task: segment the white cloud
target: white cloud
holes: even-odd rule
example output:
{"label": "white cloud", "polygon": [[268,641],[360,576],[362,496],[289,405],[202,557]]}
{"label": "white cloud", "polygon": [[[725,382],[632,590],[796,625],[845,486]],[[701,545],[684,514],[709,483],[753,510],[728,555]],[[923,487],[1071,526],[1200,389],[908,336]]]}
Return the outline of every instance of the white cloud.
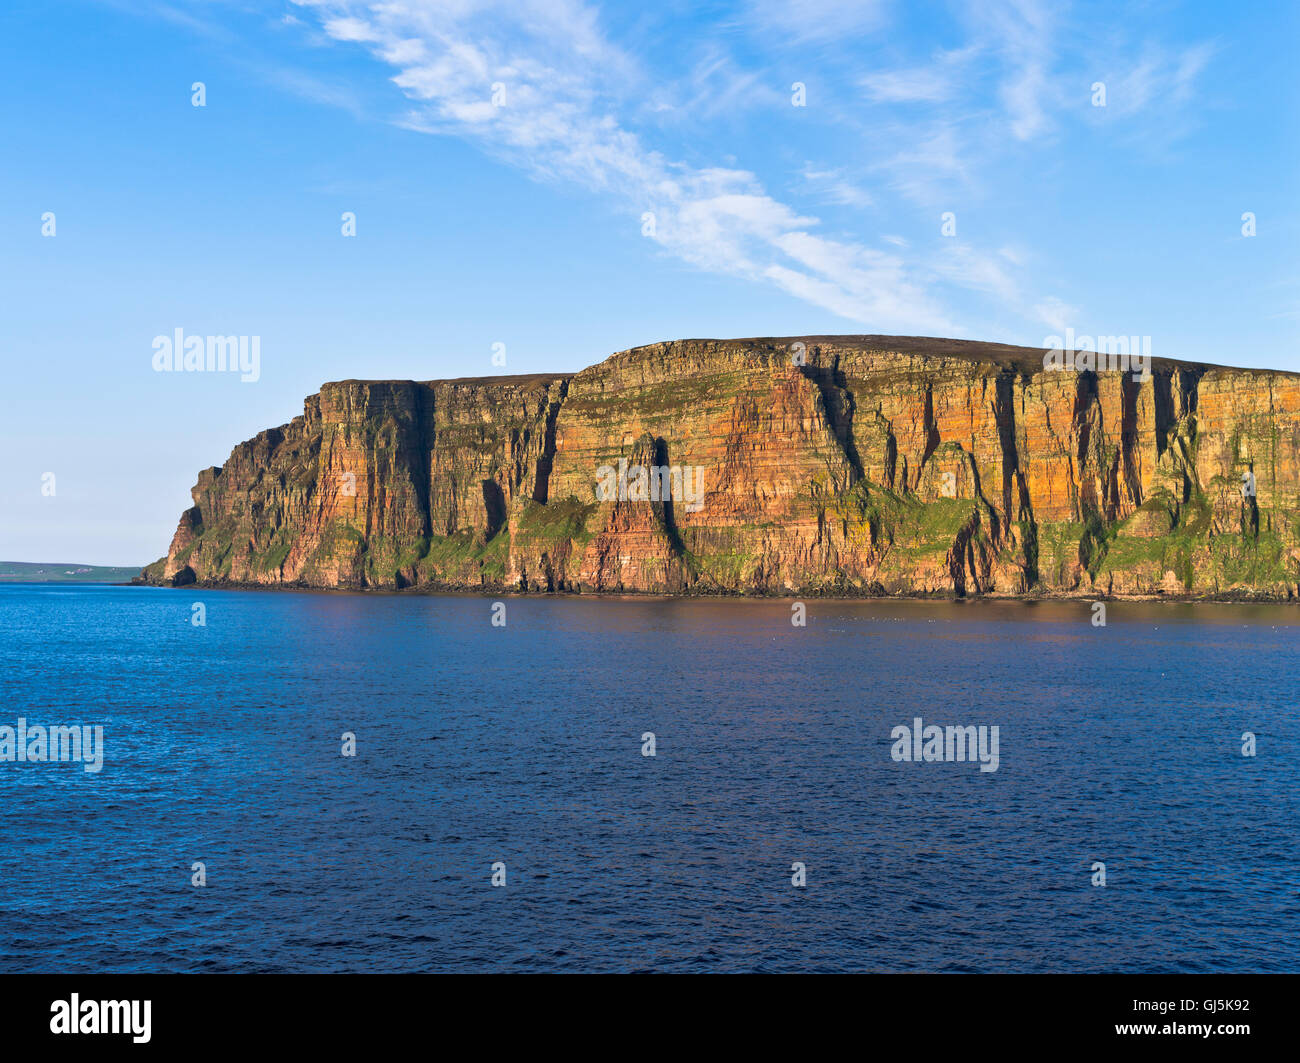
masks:
{"label": "white cloud", "polygon": [[801,173],[806,191],[824,201],[838,205],[862,208],[871,205],[874,201],[871,195],[865,188],[846,177],[842,169],[817,170],[811,163],[806,163]]}
{"label": "white cloud", "polygon": [[935,272],[961,287],[997,296],[1004,304],[1014,305],[1020,298],[1018,285],[996,260],[977,251],[969,245],[945,239],[933,261]]}
{"label": "white cloud", "polygon": [[1052,130],[1054,124],[1049,113],[1057,102],[1055,83],[1048,73],[1055,59],[1053,14],[1051,9],[1037,0],[1009,0],[979,8],[976,17],[987,21],[1004,65],[997,94],[1004,107],[1012,135],[1023,142]]}
{"label": "white cloud", "polygon": [[367,42],[373,42],[378,40],[367,23],[361,19],[348,17],[331,19],[327,20],[324,26],[325,32],[334,39],[342,41]]}
{"label": "white cloud", "polygon": [[[1202,42],[1174,51],[1149,43],[1143,46],[1135,63],[1107,68],[1096,78],[1106,85],[1106,107],[1089,109],[1093,123],[1114,123],[1114,134],[1150,153],[1165,152],[1194,128],[1199,116],[1192,104],[1195,100],[1198,80],[1217,50],[1211,42]],[[1116,47],[1113,51],[1122,55],[1132,55],[1137,49]]]}
{"label": "white cloud", "polygon": [[[1031,256],[1019,246],[985,250],[937,237],[940,211],[961,211],[978,192],[978,171],[1020,143],[1051,137],[1077,105],[1077,70],[1061,74],[1060,40],[1084,49],[1062,13],[1036,0],[994,0],[965,7],[956,28],[967,36],[961,47],[932,52],[926,62],[848,75],[859,112],[863,94],[876,104],[868,127],[851,108],[837,113],[835,94],[827,92],[816,119],[873,146],[859,166],[804,163],[794,190],[804,201],[866,209],[893,193],[934,214],[935,245],[887,234],[875,246],[823,230],[821,220],[771,197],[757,176],[725,153],[735,142],[695,138],[694,165],[674,159],[648,141],[707,122],[725,123],[749,108],[787,106],[785,73],[773,83],[770,66],[753,71],[719,40],[703,38],[678,58],[679,78],[662,77],[606,38],[598,10],[577,0],[298,0],[337,42],[362,47],[384,64],[409,105],[399,124],[416,131],[462,138],[537,179],[580,188],[602,197],[637,227],[643,211],[655,214],[654,242],[662,251],[701,269],[772,284],[793,296],[874,329],[962,334],[940,298],[946,289],[977,293],[1030,320],[1054,325],[1077,312],[1058,298],[1028,295],[1019,277]],[[817,54],[832,55],[836,43],[883,28],[884,3],[843,4],[837,0],[753,0],[744,7],[746,40],[795,55],[801,41],[818,40]],[[1210,53],[1193,48],[1175,56],[1149,48],[1143,60],[1116,81],[1121,109],[1186,103]],[[504,106],[494,105],[493,85],[504,86]]]}
{"label": "white cloud", "polygon": [[885,24],[888,5],[882,0],[748,0],[748,25],[761,33],[774,35],[793,42],[836,40],[863,35],[879,29]]}
{"label": "white cloud", "polygon": [[[614,117],[623,101],[609,94],[608,68],[634,71],[635,63],[599,36],[593,14],[568,1],[520,0],[519,6],[396,0],[373,6],[328,0],[309,4],[322,12],[325,31],[343,42],[360,43],[396,70],[392,80],[415,104],[400,123],[413,130],[461,136],[543,180],[561,181],[610,196],[636,219],[646,210],[654,214],[657,245],[697,268],[773,283],[790,294],[849,319],[884,330],[957,331],[926,289],[926,280],[895,255],[815,234],[819,219],[799,213],[768,195],[755,175],[745,170],[690,166],[668,160]],[[866,203],[868,195],[838,174],[817,174],[832,201]],[[505,86],[505,106],[492,105],[492,84]]]}
{"label": "white cloud", "polygon": [[871,166],[873,172],[883,174],[894,191],[922,207],[948,209],[953,206],[954,193],[968,187],[970,179],[963,131],[954,123],[938,121],[927,124],[922,128],[893,125],[882,131],[879,139],[884,143],[899,143],[908,145],[882,157]]}
{"label": "white cloud", "polygon": [[949,98],[955,88],[951,78],[942,72],[931,68],[915,68],[903,70],[886,71],[870,74],[861,79],[861,84],[873,102],[895,103],[918,102],[938,102]]}
{"label": "white cloud", "polygon": [[1078,321],[1080,312],[1078,308],[1071,305],[1054,296],[1049,296],[1037,304],[1034,308],[1034,312],[1037,319],[1049,326],[1057,333],[1064,333],[1071,322]]}

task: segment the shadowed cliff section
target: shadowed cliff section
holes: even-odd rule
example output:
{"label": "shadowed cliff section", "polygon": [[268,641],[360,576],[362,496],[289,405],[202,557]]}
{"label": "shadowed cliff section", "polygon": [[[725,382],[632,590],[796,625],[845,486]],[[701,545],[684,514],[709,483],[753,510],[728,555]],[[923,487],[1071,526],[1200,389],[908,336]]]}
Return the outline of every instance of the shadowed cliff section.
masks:
{"label": "shadowed cliff section", "polygon": [[822,402],[822,412],[835,438],[843,449],[844,455],[852,470],[854,482],[864,476],[854,437],[853,423],[855,411],[854,394],[847,388],[845,377],[839,369],[837,358],[830,367],[800,366],[800,371],[816,385]]}
{"label": "shadowed cliff section", "polygon": [[1146,378],[1115,370],[1046,371],[1041,350],[955,340],[873,336],[808,336],[779,339],[683,340],[625,350],[579,373],[431,381],[340,381],[307,398],[302,416],[236,447],[225,464],[202,471],[166,555],[140,576],[152,583],[399,589],[730,594],[1156,595],[1291,598],[1300,588],[1300,380],[1293,374],[1155,359]]}
{"label": "shadowed cliff section", "polygon": [[543,450],[537,464],[536,479],[533,497],[535,501],[544,504],[548,502],[549,478],[553,465],[555,452],[556,424],[560,408],[567,391],[567,378],[558,381],[559,390],[557,399],[549,404],[546,415]]}

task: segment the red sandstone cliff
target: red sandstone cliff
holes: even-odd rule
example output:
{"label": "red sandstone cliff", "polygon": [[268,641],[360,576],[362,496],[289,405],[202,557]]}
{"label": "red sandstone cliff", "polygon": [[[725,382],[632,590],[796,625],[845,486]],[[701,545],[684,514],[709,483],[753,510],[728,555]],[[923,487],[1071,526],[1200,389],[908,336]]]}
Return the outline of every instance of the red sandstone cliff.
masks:
{"label": "red sandstone cliff", "polygon": [[[429,382],[353,381],[325,384],[295,420],[236,447],[225,466],[202,471],[166,557],[144,571],[147,581],[345,587],[740,593],[1171,594],[1294,597],[1300,583],[1300,375],[1156,360],[1147,380],[1120,371],[1044,371],[1042,351],[961,341],[869,336],[804,338],[807,364],[794,364],[791,339],[678,341],[624,351],[580,373]],[[703,470],[702,505],[681,498],[599,497],[601,469],[618,469],[625,465]]]}

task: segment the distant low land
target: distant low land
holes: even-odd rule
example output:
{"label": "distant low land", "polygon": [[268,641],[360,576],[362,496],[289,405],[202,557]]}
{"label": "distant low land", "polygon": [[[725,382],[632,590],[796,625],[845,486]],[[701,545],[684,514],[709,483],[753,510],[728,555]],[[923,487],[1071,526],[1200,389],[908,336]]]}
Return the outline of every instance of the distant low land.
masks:
{"label": "distant low land", "polygon": [[127,583],[139,572],[139,568],[74,564],[7,562],[0,562],[0,582],[22,583],[43,582],[64,582],[68,583],[97,582]]}

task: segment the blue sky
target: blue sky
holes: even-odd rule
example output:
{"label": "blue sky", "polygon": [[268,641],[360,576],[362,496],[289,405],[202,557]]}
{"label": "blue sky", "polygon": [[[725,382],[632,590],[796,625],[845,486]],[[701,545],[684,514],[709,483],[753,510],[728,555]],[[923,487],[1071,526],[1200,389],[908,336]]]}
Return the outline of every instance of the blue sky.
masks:
{"label": "blue sky", "polygon": [[[1298,370],[1300,81],[1293,66],[1300,5],[937,3],[752,0],[600,4],[566,0],[388,0],[384,4],[118,0],[53,5],[16,0],[0,14],[0,339],[7,385],[0,400],[0,559],[138,564],[164,554],[198,468],[223,462],[234,443],[291,418],[323,381],[353,377],[419,379],[583,368],[616,350],[668,338],[872,332],[955,336],[1036,345],[1061,332],[1150,336],[1153,355]],[[185,333],[260,336],[260,377],[153,371],[154,336]],[[356,237],[341,235],[343,211],[356,213]],[[505,344],[506,369],[492,366],[493,344]],[[192,106],[193,83],[205,84],[205,107]],[[1255,214],[1256,236],[1242,235],[1243,213]]]}

